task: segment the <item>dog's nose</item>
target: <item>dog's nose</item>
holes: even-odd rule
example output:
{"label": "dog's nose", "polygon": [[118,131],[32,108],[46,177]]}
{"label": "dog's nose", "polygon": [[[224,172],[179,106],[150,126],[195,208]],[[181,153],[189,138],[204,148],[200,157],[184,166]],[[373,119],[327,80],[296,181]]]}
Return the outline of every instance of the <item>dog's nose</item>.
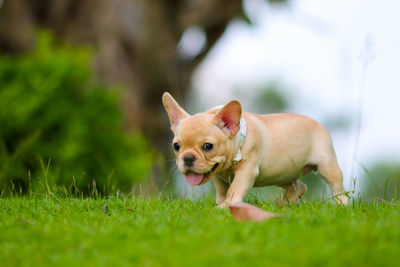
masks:
{"label": "dog's nose", "polygon": [[185,155],[183,159],[185,166],[190,167],[192,167],[195,160],[196,160],[195,156],[191,155]]}

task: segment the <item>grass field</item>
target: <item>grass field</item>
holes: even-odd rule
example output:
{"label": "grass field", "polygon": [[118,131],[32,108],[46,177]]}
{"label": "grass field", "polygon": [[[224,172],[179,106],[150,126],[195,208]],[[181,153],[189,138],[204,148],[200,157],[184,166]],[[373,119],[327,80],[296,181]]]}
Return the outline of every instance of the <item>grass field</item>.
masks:
{"label": "grass field", "polygon": [[217,209],[211,200],[194,201],[163,198],[145,199],[124,198],[120,199],[85,199],[50,196],[13,197],[0,199],[0,266],[183,266],[346,266],[398,266],[400,251],[400,202],[375,202],[368,204],[358,203],[344,207],[337,206],[327,201],[304,202],[288,207],[279,207],[273,203],[254,203],[267,210],[283,214],[284,218],[276,218],[260,223],[247,222],[239,223],[233,220],[228,210]]}

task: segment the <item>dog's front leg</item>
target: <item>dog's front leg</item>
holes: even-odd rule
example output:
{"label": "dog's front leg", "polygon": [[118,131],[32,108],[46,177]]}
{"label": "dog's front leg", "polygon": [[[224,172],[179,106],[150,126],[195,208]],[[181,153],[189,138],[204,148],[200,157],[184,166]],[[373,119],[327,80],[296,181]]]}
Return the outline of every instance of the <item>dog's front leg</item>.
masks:
{"label": "dog's front leg", "polygon": [[226,200],[226,196],[229,185],[217,177],[214,177],[214,181],[216,189],[216,204],[219,205],[225,201]]}
{"label": "dog's front leg", "polygon": [[259,173],[259,170],[257,166],[252,164],[248,164],[247,166],[243,166],[236,171],[234,179],[227,192],[225,201],[218,206],[221,208],[227,208],[231,204],[241,202],[249,190],[253,187],[255,179],[256,179]]}

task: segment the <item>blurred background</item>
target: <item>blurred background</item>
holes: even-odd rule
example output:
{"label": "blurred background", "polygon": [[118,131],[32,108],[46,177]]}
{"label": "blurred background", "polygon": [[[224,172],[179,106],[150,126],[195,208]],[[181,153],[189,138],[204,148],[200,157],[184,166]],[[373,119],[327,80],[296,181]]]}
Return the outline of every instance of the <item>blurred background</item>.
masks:
{"label": "blurred background", "polygon": [[[95,189],[105,196],[117,191],[145,194],[167,191],[174,192],[175,196],[195,198],[214,191],[211,183],[196,188],[188,186],[176,170],[170,143],[172,137],[167,116],[161,104],[161,94],[167,90],[191,113],[199,112],[236,98],[242,102],[245,111],[262,113],[293,112],[304,114],[318,120],[331,132],[339,161],[344,173],[346,189],[368,200],[376,198],[398,198],[400,171],[400,156],[399,91],[397,83],[400,66],[400,36],[398,32],[400,3],[394,0],[386,2],[353,0],[344,2],[329,0],[168,0],[0,0],[0,193],[5,194],[11,190],[23,194],[31,190],[41,190],[58,185],[87,194]],[[315,173],[303,178],[309,186],[308,198],[328,195],[329,191]],[[252,190],[251,194],[263,199],[274,199],[281,193],[278,188]]]}

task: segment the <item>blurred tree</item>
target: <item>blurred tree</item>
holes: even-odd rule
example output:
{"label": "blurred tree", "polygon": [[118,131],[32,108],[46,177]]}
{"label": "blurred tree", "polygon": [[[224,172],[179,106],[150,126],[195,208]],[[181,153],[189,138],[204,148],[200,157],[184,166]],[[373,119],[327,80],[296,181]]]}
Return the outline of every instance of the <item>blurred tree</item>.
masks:
{"label": "blurred tree", "polygon": [[[238,87],[234,89],[234,95],[241,99],[242,104],[244,104],[246,111],[263,114],[284,112],[288,112],[292,107],[293,97],[289,92],[294,90],[281,82],[277,78],[258,85],[253,85],[253,88],[249,88],[249,86],[243,87]],[[247,93],[250,91],[252,94]]]}
{"label": "blurred tree", "polygon": [[15,58],[0,56],[0,194],[9,192],[8,187],[13,185],[19,190],[26,191],[29,186],[38,187],[40,183],[47,185],[71,185],[75,177],[75,187],[86,193],[94,179],[101,192],[110,193],[110,188],[114,185],[126,190],[130,189],[133,182],[142,180],[149,176],[154,158],[146,140],[138,133],[128,133],[124,130],[119,102],[120,97],[116,89],[111,92],[102,85],[93,81],[90,66],[90,50],[63,46],[55,46],[50,36],[44,33],[39,35],[36,49],[31,53]]}
{"label": "blurred tree", "polygon": [[274,113],[286,111],[290,106],[289,102],[289,98],[286,94],[285,89],[283,86],[276,82],[272,82],[266,85],[258,90],[258,94],[256,96],[253,101],[259,109],[258,113]]}
{"label": "blurred tree", "polygon": [[[141,127],[159,148],[167,148],[166,138],[169,134],[168,121],[160,103],[161,94],[168,90],[181,102],[188,91],[191,74],[221,36],[232,18],[238,17],[249,21],[243,11],[241,0],[79,0],[5,0],[0,10],[0,51],[11,54],[17,54],[31,49],[34,43],[36,29],[44,27],[52,29],[57,37],[79,43],[87,43],[93,45],[97,51],[95,66],[103,81],[109,84],[122,83],[128,88],[125,98],[125,113],[128,126],[132,128]],[[193,58],[181,57],[176,53],[179,42],[184,31],[190,26],[196,26],[202,29],[206,40],[203,48]],[[271,2],[285,2],[283,1],[269,0]]]}

